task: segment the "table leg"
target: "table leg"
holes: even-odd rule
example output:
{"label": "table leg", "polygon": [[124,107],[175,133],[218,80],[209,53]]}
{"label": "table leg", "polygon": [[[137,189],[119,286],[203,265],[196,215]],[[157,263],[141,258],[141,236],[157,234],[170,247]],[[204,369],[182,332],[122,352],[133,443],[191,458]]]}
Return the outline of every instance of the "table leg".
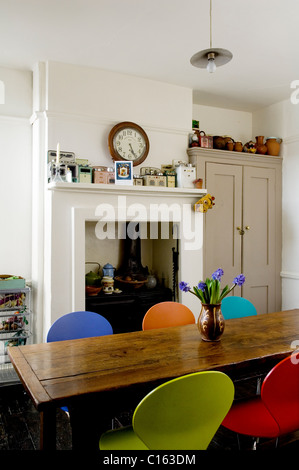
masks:
{"label": "table leg", "polygon": [[112,428],[112,420],[120,412],[125,411],[134,410],[140,399],[144,397],[146,393],[142,386],[140,390],[135,387],[134,392],[130,391],[120,390],[104,393],[86,398],[78,399],[67,405],[69,410],[72,429],[72,446],[73,450],[90,450],[92,451],[99,450],[99,441],[102,433]]}
{"label": "table leg", "polygon": [[72,449],[75,451],[94,451],[99,450],[99,440],[102,433],[111,427],[112,419],[112,415],[96,408],[96,407],[83,406],[81,407],[69,408],[70,415],[70,419],[72,430]]}
{"label": "table leg", "polygon": [[48,409],[40,412],[40,450],[56,450],[56,408],[52,407]]}

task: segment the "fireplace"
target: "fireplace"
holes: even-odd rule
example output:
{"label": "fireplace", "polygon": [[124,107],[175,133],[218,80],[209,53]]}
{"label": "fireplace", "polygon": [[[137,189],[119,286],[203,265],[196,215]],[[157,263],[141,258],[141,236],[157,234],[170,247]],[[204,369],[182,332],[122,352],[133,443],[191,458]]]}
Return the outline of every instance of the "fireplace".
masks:
{"label": "fireplace", "polygon": [[[172,256],[171,270],[172,274],[172,289],[165,284],[169,284],[169,273],[164,260],[154,264],[155,252],[155,247],[151,247],[152,256],[145,258],[151,264],[143,266],[142,259],[142,231],[140,222],[126,222],[123,228],[126,235],[124,240],[116,240],[112,243],[108,252],[108,258],[119,248],[119,264],[116,268],[114,278],[114,291],[107,293],[101,291],[95,295],[86,294],[86,309],[102,314],[112,325],[114,333],[119,333],[138,330],[142,329],[142,321],[145,314],[150,307],[159,302],[174,300],[178,298],[177,287],[177,274],[178,270],[177,253],[173,246],[172,238],[168,238],[167,249],[165,244],[163,244],[166,261]],[[92,227],[88,227],[86,239],[86,253],[93,252],[95,256],[100,254],[96,248],[92,249],[92,245],[95,240],[91,235],[96,232]],[[89,271],[91,261],[86,261]],[[157,239],[155,245],[159,244],[162,240]],[[95,262],[95,271],[99,270]],[[151,284],[147,279],[154,280]],[[172,228],[169,233],[173,234]],[[149,250],[149,244],[146,249]]]}
{"label": "fireplace", "polygon": [[[45,227],[45,254],[43,268],[43,333],[44,339],[51,324],[59,317],[71,311],[86,309],[85,288],[86,261],[98,261],[102,266],[108,262],[119,268],[121,267],[120,244],[125,242],[125,237],[118,232],[128,222],[139,222],[142,235],[140,241],[142,267],[154,272],[159,282],[158,288],[166,289],[173,300],[173,260],[177,258],[176,286],[181,279],[195,285],[202,277],[202,254],[203,214],[193,211],[193,204],[205,194],[206,190],[175,188],[165,188],[95,184],[81,183],[50,183],[46,194]],[[199,312],[198,300],[187,294],[178,291],[175,300],[183,303],[191,309],[196,318]],[[123,297],[118,298],[121,305],[129,305],[136,293],[121,288]],[[96,233],[97,258],[89,252],[88,243],[91,232]],[[140,292],[141,303],[148,304],[146,285]],[[177,230],[175,238],[167,237],[167,231],[171,231]]]}

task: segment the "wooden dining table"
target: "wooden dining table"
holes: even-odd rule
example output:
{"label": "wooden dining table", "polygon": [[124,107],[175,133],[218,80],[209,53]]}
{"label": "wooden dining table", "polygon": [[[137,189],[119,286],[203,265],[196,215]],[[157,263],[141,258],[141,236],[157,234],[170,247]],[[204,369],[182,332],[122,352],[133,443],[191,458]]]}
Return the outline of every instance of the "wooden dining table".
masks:
{"label": "wooden dining table", "polygon": [[283,358],[292,353],[299,343],[299,309],[284,311],[225,321],[225,329],[220,341],[210,342],[202,340],[196,324],[175,327],[48,343],[34,344],[9,348],[9,356],[14,367],[40,415],[40,449],[54,449],[56,444],[56,408],[65,405],[70,409],[74,448],[98,448],[99,437],[102,432],[110,427],[112,417],[122,410],[134,409],[140,399],[149,391],[159,384],[173,378],[198,371],[219,370],[227,374],[235,381],[248,377],[266,373]]}

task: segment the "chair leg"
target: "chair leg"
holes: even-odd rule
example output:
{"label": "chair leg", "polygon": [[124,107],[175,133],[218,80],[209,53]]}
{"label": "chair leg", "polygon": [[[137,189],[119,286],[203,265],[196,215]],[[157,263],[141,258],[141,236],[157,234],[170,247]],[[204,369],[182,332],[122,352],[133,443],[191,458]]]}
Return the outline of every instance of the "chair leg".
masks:
{"label": "chair leg", "polygon": [[112,430],[115,429],[119,428],[123,426],[121,422],[119,421],[117,417],[114,417],[112,420]]}
{"label": "chair leg", "polygon": [[257,382],[256,395],[260,395],[261,393],[261,385],[262,379],[261,377],[257,379]]}
{"label": "chair leg", "polygon": [[259,442],[259,438],[255,438],[254,441],[253,446],[253,450],[257,450],[257,446]]}

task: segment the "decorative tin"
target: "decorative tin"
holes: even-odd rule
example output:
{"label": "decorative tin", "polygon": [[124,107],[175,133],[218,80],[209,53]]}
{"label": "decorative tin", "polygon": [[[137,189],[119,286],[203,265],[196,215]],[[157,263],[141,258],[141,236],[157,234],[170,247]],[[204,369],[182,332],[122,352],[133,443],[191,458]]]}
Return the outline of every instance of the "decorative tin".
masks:
{"label": "decorative tin", "polygon": [[162,174],[158,174],[160,175],[145,175],[144,178],[144,185],[147,186],[156,186],[165,187],[166,185],[166,176]]}
{"label": "decorative tin", "polygon": [[169,187],[176,187],[176,171],[172,170],[166,170],[164,173],[164,174],[166,177],[166,186]]}
{"label": "decorative tin", "polygon": [[213,136],[206,135],[204,131],[200,131],[199,135],[199,139],[200,147],[205,148],[213,148]]}
{"label": "decorative tin", "polygon": [[133,184],[139,186],[143,186],[143,177],[138,175],[133,175]]}
{"label": "decorative tin", "polygon": [[93,182],[96,184],[114,184],[115,182],[115,176],[114,169],[110,167],[93,167],[94,172],[93,175]]}
{"label": "decorative tin", "polygon": [[87,166],[83,166],[79,165],[78,176],[78,182],[81,183],[92,183],[92,168]]}

